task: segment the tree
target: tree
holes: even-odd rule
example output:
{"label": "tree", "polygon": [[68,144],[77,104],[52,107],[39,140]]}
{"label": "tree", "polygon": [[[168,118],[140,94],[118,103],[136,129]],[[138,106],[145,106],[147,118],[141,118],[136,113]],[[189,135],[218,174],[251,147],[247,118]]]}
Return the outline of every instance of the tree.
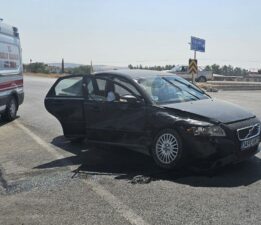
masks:
{"label": "tree", "polygon": [[85,66],[81,66],[73,68],[68,68],[67,71],[68,73],[76,75],[74,74],[87,74],[87,75],[91,73],[91,66],[87,65]]}
{"label": "tree", "polygon": [[130,69],[139,69],[154,70],[160,71],[165,70],[171,70],[174,66],[175,68],[175,65],[171,65],[159,66],[156,65],[152,66],[148,66],[146,65],[144,66],[140,64],[141,65],[134,66],[131,64],[129,64],[128,67]]}
{"label": "tree", "polygon": [[166,65],[164,68],[164,70],[170,70],[174,67],[176,66],[174,65]]}
{"label": "tree", "polygon": [[220,71],[220,66],[216,64],[213,64],[211,67],[212,72],[215,74],[220,74],[221,70]]}
{"label": "tree", "polygon": [[234,75],[237,76],[243,76],[243,72],[241,68],[237,67],[235,68],[234,69]]}
{"label": "tree", "polygon": [[221,71],[222,75],[228,75],[228,69],[229,71],[228,66],[224,65],[224,66],[220,68],[220,73]]}
{"label": "tree", "polygon": [[[215,74],[218,74],[228,76],[245,76],[248,74],[248,70],[237,67],[234,68],[233,66],[229,65],[224,65],[221,67],[220,65],[214,64],[213,65],[209,65],[205,66],[205,70],[207,71],[211,71]],[[145,69],[161,71],[164,70],[171,70],[176,65],[170,65],[160,66],[156,65],[152,66],[144,66],[140,64],[141,65],[132,66],[134,65],[130,64],[128,66],[129,69]],[[261,68],[259,71],[260,75],[261,73]]]}
{"label": "tree", "polygon": [[225,65],[221,67],[219,65],[215,64],[211,65],[213,66],[206,66],[205,69],[206,70],[212,71],[214,74],[218,74],[228,76],[244,76],[248,74],[248,70],[237,67],[234,68],[233,66],[229,65]]}
{"label": "tree", "polygon": [[230,64],[227,68],[227,74],[225,75],[231,76],[235,75],[234,70],[234,69]]}
{"label": "tree", "polygon": [[24,67],[25,70],[33,73],[49,73],[48,65],[40,62],[34,62],[36,63],[25,64]]}
{"label": "tree", "polygon": [[62,74],[64,74],[64,59],[62,58],[61,71]]}
{"label": "tree", "polygon": [[205,68],[206,71],[211,71],[212,70],[211,66],[207,65]]}

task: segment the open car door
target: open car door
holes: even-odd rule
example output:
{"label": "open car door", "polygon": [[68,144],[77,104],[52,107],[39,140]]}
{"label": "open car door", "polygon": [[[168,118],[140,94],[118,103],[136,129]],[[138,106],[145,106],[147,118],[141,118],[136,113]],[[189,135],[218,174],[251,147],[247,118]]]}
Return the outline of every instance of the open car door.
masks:
{"label": "open car door", "polygon": [[45,99],[45,106],[48,112],[55,116],[58,119],[62,126],[64,134],[67,138],[71,138],[84,137],[85,135],[85,118],[84,107],[85,95],[84,91],[85,75],[72,75],[64,77],[58,79],[49,91]]}

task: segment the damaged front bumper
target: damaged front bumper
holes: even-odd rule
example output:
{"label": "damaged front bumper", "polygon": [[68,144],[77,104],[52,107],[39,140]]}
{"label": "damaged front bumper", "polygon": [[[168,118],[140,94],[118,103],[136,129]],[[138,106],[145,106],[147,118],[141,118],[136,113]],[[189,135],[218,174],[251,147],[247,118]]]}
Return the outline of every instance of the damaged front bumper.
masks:
{"label": "damaged front bumper", "polygon": [[253,156],[261,151],[261,145],[254,146],[247,149],[241,150],[239,141],[234,139],[230,139],[226,137],[220,137],[216,138],[212,137],[193,137],[191,136],[187,139],[191,140],[189,142],[185,142],[185,147],[188,153],[188,157],[193,165],[200,167],[205,167],[210,169],[224,166],[230,164],[237,163],[245,160]]}
{"label": "damaged front bumper", "polygon": [[257,154],[257,153],[261,151],[261,147],[260,146],[256,146],[251,148],[243,151],[246,151],[244,152],[239,153],[235,154],[232,154],[227,156],[223,158],[217,159],[212,162],[211,168],[215,168],[225,166],[232,163],[233,164],[235,164],[250,158]]}

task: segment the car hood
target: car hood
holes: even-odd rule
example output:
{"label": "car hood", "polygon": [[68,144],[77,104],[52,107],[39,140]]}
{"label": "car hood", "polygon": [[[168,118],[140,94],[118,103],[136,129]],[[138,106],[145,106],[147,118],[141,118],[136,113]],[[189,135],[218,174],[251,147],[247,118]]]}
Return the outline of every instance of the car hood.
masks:
{"label": "car hood", "polygon": [[204,117],[214,122],[229,123],[233,122],[247,119],[253,117],[255,117],[255,115],[247,111],[241,107],[228,102],[215,99],[203,99],[205,100],[201,100],[181,103],[177,103],[167,104],[163,105],[164,108],[170,109],[174,109],[202,117]]}

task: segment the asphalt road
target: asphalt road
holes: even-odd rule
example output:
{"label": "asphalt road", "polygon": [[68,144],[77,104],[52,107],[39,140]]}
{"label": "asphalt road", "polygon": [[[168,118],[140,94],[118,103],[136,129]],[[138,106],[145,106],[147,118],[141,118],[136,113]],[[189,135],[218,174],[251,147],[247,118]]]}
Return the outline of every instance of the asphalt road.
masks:
{"label": "asphalt road", "polygon": [[[16,121],[6,124],[0,121],[0,224],[143,224],[256,224],[260,224],[261,218],[261,154],[245,162],[222,169],[213,175],[196,174],[191,171],[165,172],[158,169],[149,157],[123,149],[105,149],[101,147],[88,146],[84,143],[74,145],[64,139],[60,125],[55,118],[46,112],[43,103],[45,95],[52,84],[56,80],[48,78],[25,77],[25,102],[19,110],[19,117]],[[261,118],[261,91],[237,91],[233,92],[226,92],[212,93],[213,97],[224,99],[246,107]],[[141,175],[141,180],[137,179],[136,175]],[[74,172],[78,167],[79,173]],[[134,184],[137,180],[145,183],[138,182]]]}

